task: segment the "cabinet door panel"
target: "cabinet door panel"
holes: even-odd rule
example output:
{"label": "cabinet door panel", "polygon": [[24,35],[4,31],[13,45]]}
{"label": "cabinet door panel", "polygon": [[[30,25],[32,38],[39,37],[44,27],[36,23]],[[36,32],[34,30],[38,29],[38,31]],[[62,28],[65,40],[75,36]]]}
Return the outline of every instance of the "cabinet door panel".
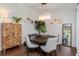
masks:
{"label": "cabinet door panel", "polygon": [[3,48],[9,48],[13,45],[12,42],[13,38],[11,36],[11,32],[13,28],[13,27],[12,23],[2,23],[2,31],[1,29],[2,35],[2,42]]}
{"label": "cabinet door panel", "polygon": [[14,24],[14,43],[15,45],[19,45],[21,42],[21,25],[19,24]]}

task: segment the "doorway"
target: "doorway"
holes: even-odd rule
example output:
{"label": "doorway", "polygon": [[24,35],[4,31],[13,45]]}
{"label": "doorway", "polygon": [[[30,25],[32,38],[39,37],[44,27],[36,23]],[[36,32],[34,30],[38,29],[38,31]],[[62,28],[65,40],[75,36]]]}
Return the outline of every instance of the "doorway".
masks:
{"label": "doorway", "polygon": [[72,46],[72,24],[70,23],[66,24],[63,24],[62,29],[62,44],[68,46]]}

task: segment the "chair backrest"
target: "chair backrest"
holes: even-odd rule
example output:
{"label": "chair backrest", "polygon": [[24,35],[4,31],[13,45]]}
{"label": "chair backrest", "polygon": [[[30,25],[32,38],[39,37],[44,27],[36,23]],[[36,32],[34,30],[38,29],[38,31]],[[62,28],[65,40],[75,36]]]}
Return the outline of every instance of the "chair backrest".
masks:
{"label": "chair backrest", "polygon": [[36,34],[28,34],[30,40],[33,36],[34,37],[38,34],[34,33]]}
{"label": "chair backrest", "polygon": [[49,38],[46,45],[47,49],[47,50],[52,51],[50,50],[55,50],[57,46],[57,42],[58,38]]}
{"label": "chair backrest", "polygon": [[25,36],[27,47],[29,47],[31,45],[28,35]]}

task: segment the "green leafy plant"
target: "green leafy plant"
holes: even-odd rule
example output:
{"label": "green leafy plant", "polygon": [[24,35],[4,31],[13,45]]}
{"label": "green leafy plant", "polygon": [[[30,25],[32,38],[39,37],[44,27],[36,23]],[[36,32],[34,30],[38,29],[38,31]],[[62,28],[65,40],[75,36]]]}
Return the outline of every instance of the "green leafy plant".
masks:
{"label": "green leafy plant", "polygon": [[43,21],[35,21],[35,28],[39,33],[40,35],[41,31],[43,33],[47,32],[46,27],[46,23]]}
{"label": "green leafy plant", "polygon": [[12,17],[14,22],[18,23],[18,22],[23,18],[14,16]]}

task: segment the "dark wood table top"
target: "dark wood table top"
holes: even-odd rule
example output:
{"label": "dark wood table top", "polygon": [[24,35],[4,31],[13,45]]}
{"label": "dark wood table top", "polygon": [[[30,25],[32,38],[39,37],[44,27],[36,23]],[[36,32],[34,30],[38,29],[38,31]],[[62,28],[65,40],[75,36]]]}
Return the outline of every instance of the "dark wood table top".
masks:
{"label": "dark wood table top", "polygon": [[35,43],[41,45],[43,45],[47,43],[48,38],[53,38],[57,36],[47,35],[38,35],[36,36],[34,37],[36,38],[30,39],[30,40]]}
{"label": "dark wood table top", "polygon": [[39,38],[35,37],[34,39],[31,39],[31,41],[37,44],[41,45],[45,45],[47,42],[48,38],[44,37],[37,37]]}

